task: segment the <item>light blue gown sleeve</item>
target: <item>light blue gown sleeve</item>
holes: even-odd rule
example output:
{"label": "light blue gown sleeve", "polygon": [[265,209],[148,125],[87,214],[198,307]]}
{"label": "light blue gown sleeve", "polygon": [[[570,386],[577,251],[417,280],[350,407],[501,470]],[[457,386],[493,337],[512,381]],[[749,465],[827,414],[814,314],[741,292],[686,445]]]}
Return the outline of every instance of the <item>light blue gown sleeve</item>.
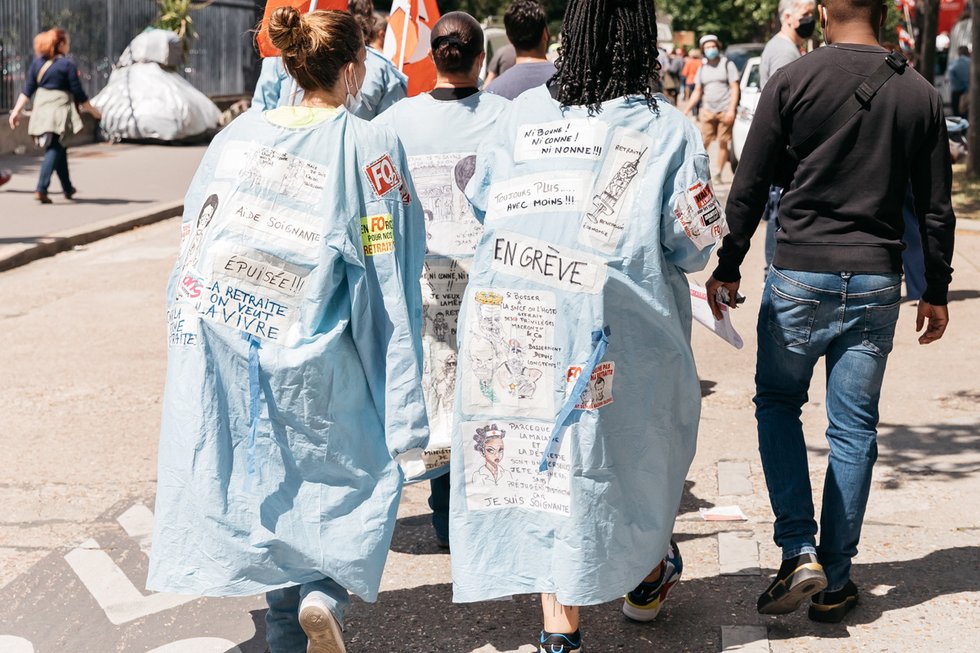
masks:
{"label": "light blue gown sleeve", "polygon": [[365,78],[361,88],[361,102],[354,113],[359,117],[366,120],[372,120],[394,104],[407,96],[407,78],[403,75],[386,60],[379,55],[369,52],[365,63],[366,67]]}
{"label": "light blue gown sleeve", "polygon": [[[373,401],[383,420],[387,447],[393,459],[399,460],[402,454],[418,455],[428,442],[428,426],[422,386],[422,302],[420,280],[425,252],[425,235],[422,211],[409,176],[406,157],[400,143],[392,137],[397,146],[391,153],[397,159],[406,202],[401,198],[366,204],[369,215],[355,218],[355,230],[362,235],[353,245],[362,249],[356,256],[348,256],[348,274],[352,304],[352,332],[357,350],[367,375]],[[387,247],[388,238],[383,236],[373,244],[363,240],[372,228],[371,219],[390,217],[391,249]]]}
{"label": "light blue gown sleeve", "polygon": [[262,111],[274,109],[278,107],[286,74],[280,57],[269,57],[262,60],[261,71],[252,100],[252,105]]}
{"label": "light blue gown sleeve", "polygon": [[[711,179],[708,156],[704,150],[700,136],[693,129],[688,133],[682,162],[666,177],[666,187],[663,195],[665,203],[662,208],[661,238],[665,259],[685,273],[697,272],[705,268],[718,239],[703,239],[700,244],[689,234],[676,214],[677,209],[683,210],[689,202],[688,190],[699,183],[702,188],[709,188]],[[723,233],[727,233],[723,208],[712,192],[711,207],[719,212],[720,218],[715,224]],[[698,211],[694,210],[695,218]]]}

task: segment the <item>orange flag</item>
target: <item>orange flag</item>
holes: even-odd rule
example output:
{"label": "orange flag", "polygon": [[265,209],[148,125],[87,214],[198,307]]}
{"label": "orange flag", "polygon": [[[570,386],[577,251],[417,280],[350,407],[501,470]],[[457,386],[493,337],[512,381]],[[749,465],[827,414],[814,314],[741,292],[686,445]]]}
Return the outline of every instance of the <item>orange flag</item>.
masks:
{"label": "orange flag", "polygon": [[280,56],[280,52],[272,43],[268,31],[269,20],[273,12],[280,7],[296,7],[302,14],[318,10],[333,10],[348,11],[348,0],[267,0],[264,14],[257,40],[260,54],[263,58]]}
{"label": "orange flag", "polygon": [[408,78],[408,95],[413,96],[434,89],[436,77],[435,65],[429,56],[431,30],[440,17],[436,0],[393,0],[384,47],[384,53]]}

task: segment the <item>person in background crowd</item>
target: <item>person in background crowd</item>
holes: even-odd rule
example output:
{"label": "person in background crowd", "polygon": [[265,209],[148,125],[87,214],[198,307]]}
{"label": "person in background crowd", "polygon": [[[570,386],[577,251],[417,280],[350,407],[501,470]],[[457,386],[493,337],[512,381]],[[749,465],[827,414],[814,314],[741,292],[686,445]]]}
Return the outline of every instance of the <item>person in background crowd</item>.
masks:
{"label": "person in background crowd", "polygon": [[38,34],[34,41],[35,57],[27,72],[24,86],[8,119],[11,129],[16,129],[20,123],[20,117],[29,102],[34,98],[28,132],[45,151],[34,198],[42,204],[52,204],[48,191],[53,172],[57,174],[66,199],[72,200],[77,191],[71,182],[68,161],[68,152],[64,142],[68,137],[81,131],[83,126],[78,108],[99,120],[102,115],[90,102],[81,84],[77,67],[70,56],[70,37],[64,29],[56,28]]}
{"label": "person in background crowd", "polygon": [[384,44],[388,26],[388,15],[382,12],[373,11],[373,20],[372,37],[370,41],[365,44],[377,52],[383,52],[384,48]]}
{"label": "person in background crowd", "polygon": [[947,70],[947,77],[949,81],[952,113],[957,117],[966,118],[962,99],[969,91],[971,67],[971,54],[968,46],[963,45],[958,47],[958,56],[949,66]]}
{"label": "person in background crowd", "polygon": [[[731,234],[725,239],[706,292],[716,318],[722,319],[717,297],[724,288],[734,308],[742,264],[772,184],[779,180],[785,188],[779,210],[780,231],[759,312],[755,402],[761,458],[775,518],[774,541],[782,550],[782,562],[775,578],[756,603],[761,614],[788,614],[810,599],[808,618],[821,622],[839,622],[858,604],[858,588],[851,577],[851,562],[857,551],[872,480],[882,383],[900,312],[904,220],[902,213],[910,178],[924,249],[927,287],[917,308],[916,331],[926,328],[918,341],[923,346],[941,339],[948,323],[947,294],[952,272],[955,219],[951,204],[951,163],[942,102],[934,87],[880,46],[877,39],[888,8],[878,0],[828,0],[819,7],[824,37],[828,45],[776,71],[763,90],[727,203]],[[819,545],[801,415],[816,364],[823,357],[826,363],[827,440],[830,450],[820,518]],[[869,103],[855,98],[859,88],[872,95]],[[828,124],[823,133],[813,127]]]}
{"label": "person in background crowd", "polygon": [[[684,67],[682,68],[681,75],[684,81],[685,87],[685,100],[689,100],[693,94],[695,89],[698,72],[703,63],[703,58],[701,50],[697,48],[692,48],[685,59]],[[693,114],[696,118],[700,107],[696,105],[693,110]]]}
{"label": "person in background crowd", "polygon": [[510,103],[505,98],[478,90],[479,74],[485,58],[483,29],[475,18],[461,11],[444,14],[431,33],[431,51],[437,72],[436,86],[431,92],[401,101],[376,120],[394,131],[406,149],[409,165],[427,220],[427,261],[421,282],[424,306],[423,365],[430,432],[430,449],[423,460],[432,487],[429,502],[437,542],[444,548],[449,547],[449,498],[448,454],[455,401],[457,354],[456,328],[459,300],[466,288],[467,275],[482,228],[463,192],[472,175],[477,146]]}
{"label": "person in background crowd", "polygon": [[514,0],[507,10],[504,17],[505,30],[508,38],[515,48],[515,64],[485,87],[490,92],[512,100],[528,89],[542,85],[555,74],[555,66],[546,59],[550,37],[547,25],[547,16],[543,7],[537,0]]}
{"label": "person in background crowd", "polygon": [[[815,5],[814,0],[780,0],[778,7],[781,29],[766,45],[761,56],[759,71],[760,77],[760,90],[764,88],[770,77],[783,66],[802,57],[801,49],[807,39],[811,37],[816,28]],[[778,208],[783,189],[777,186],[772,186],[763,218],[767,223],[765,246],[765,273],[767,273],[775,251],[775,235],[778,228]]]}
{"label": "person in background crowd", "polygon": [[[428,439],[421,375],[421,274],[425,248],[423,219],[400,143],[391,132],[350,115],[364,73],[366,54],[360,29],[348,12],[321,11],[305,14],[286,6],[273,12],[268,30],[288,72],[304,91],[300,105],[243,113],[213,140],[186,195],[184,222],[185,241],[168,287],[169,349],[159,453],[155,527],[147,585],[151,590],[210,596],[242,596],[267,593],[266,635],[269,653],[344,653],[343,622],[352,592],[367,601],[376,601],[403,483],[398,461],[425,447]],[[282,227],[266,223],[271,214]]]}
{"label": "person in background crowd", "polygon": [[488,85],[495,79],[515,65],[516,61],[516,51],[513,44],[509,43],[496,50],[487,68],[487,74],[484,83],[484,88]]}
{"label": "person in background crowd", "polygon": [[[543,629],[537,646],[540,653],[570,653],[582,650],[578,606],[599,604],[627,595],[621,610],[634,621],[653,621],[682,573],[682,558],[670,535],[696,444],[701,398],[690,341],[691,303],[686,273],[703,268],[717,239],[727,231],[721,207],[710,189],[708,159],[695,126],[653,90],[659,74],[654,2],[569,1],[562,26],[562,49],[553,81],[524,92],[499,119],[478,150],[476,171],[466,191],[484,225],[459,321],[460,369],[452,447],[450,529],[455,602],[484,601],[517,594],[542,593]],[[610,650],[599,640],[589,650]]]}
{"label": "person in background crowd", "polygon": [[686,62],[686,56],[682,47],[678,47],[668,56],[668,64],[663,73],[671,79],[670,85],[665,82],[665,89],[672,90],[668,96],[676,107],[678,103],[683,98],[686,85],[682,72]]}
{"label": "person in background crowd", "polygon": [[[366,120],[371,120],[399,101],[407,97],[408,79],[381,51],[371,46],[377,39],[376,19],[372,0],[349,0],[349,10],[360,26],[367,46],[366,76],[362,84],[357,107],[354,111],[355,115]],[[383,35],[381,42],[383,51]]]}
{"label": "person in background crowd", "polygon": [[697,72],[694,91],[685,108],[685,114],[690,115],[696,106],[701,105],[698,116],[706,150],[716,138],[719,146],[718,157],[718,169],[714,177],[715,183],[721,183],[723,169],[729,158],[729,146],[740,93],[738,70],[734,63],[721,54],[719,38],[714,35],[705,35],[699,41],[704,53],[704,60]]}

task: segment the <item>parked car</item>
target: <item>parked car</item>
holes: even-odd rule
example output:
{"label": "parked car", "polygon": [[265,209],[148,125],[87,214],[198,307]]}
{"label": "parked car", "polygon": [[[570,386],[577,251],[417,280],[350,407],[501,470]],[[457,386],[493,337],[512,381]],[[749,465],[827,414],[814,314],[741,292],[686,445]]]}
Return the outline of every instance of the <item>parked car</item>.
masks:
{"label": "parked car", "polygon": [[756,56],[747,60],[740,82],[740,98],[732,131],[732,146],[729,150],[729,159],[734,171],[737,167],[754,114],[761,94],[760,75],[760,67],[761,57]]}
{"label": "parked car", "polygon": [[740,44],[733,44],[727,47],[724,54],[730,60],[735,64],[740,75],[742,74],[748,61],[754,57],[760,57],[766,45],[762,43],[742,43]]}

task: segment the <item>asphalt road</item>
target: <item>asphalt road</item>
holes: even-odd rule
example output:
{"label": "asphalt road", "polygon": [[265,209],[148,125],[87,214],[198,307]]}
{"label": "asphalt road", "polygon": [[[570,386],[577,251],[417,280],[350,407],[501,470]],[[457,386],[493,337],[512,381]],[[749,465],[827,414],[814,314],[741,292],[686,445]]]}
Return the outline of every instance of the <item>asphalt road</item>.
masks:
{"label": "asphalt road", "polygon": [[[155,480],[155,463],[166,348],[163,291],[179,238],[177,220],[170,220],[0,274],[0,371],[0,461],[0,652],[143,653],[263,653],[263,598],[216,600],[149,594],[144,589]],[[761,285],[761,242],[751,252],[742,291],[749,299],[734,318],[746,344],[740,352],[695,325],[694,341],[705,399],[699,451],[689,477],[676,531],[685,562],[685,576],[655,623],[641,626],[624,621],[617,602],[584,610],[583,630],[590,651],[723,651],[822,652],[839,651],[975,653],[980,645],[980,446],[980,389],[975,335],[980,317],[980,233],[959,234],[949,333],[943,341],[923,348],[915,343],[913,305],[904,305],[883,393],[879,460],[855,578],[864,591],[861,604],[845,625],[816,625],[803,612],[785,617],[760,617],[754,603],[779,557],[771,540],[770,513],[756,447],[753,414],[754,325]],[[540,625],[536,598],[462,606],[452,605],[448,555],[436,548],[426,519],[426,488],[406,489],[379,603],[356,603],[348,628],[348,651],[475,652],[529,651]],[[824,395],[818,370],[804,418],[811,450],[811,471],[818,500],[825,466]],[[738,504],[748,522],[702,522],[697,508]]]}

